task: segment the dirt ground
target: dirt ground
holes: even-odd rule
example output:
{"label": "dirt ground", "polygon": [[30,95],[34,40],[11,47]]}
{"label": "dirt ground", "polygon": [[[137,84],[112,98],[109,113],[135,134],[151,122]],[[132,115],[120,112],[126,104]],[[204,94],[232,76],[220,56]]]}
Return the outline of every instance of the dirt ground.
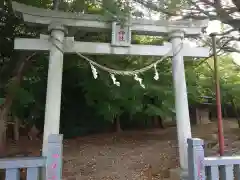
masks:
{"label": "dirt ground", "polygon": [[[162,179],[169,176],[169,169],[174,168],[178,166],[178,155],[176,136],[176,128],[172,127],[164,130],[159,129],[140,131],[123,132],[122,134],[103,134],[85,137],[81,137],[74,139],[64,141],[64,157],[63,180],[142,180],[144,177],[153,175],[153,179]],[[238,135],[240,136],[240,129],[238,129],[236,120],[229,121],[225,121],[224,126],[226,141],[226,145],[228,149],[240,149],[240,141]],[[215,136],[217,132],[217,123],[212,123],[207,125],[201,125],[192,127],[193,137],[199,137],[209,140]],[[20,142],[21,146],[15,146],[15,148],[11,145],[9,151],[24,151],[28,147],[28,151],[35,155],[38,154],[41,146],[41,142]],[[211,147],[212,151],[210,154],[216,154],[217,148],[217,144],[213,147]]]}

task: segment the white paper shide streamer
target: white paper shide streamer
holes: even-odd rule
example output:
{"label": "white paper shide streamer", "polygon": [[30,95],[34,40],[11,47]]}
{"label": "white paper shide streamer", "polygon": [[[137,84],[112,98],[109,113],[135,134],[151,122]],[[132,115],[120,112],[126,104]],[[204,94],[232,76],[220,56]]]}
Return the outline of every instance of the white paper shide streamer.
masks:
{"label": "white paper shide streamer", "polygon": [[116,78],[114,74],[112,74],[110,75],[114,85],[115,85],[119,87],[120,86],[120,82],[116,80]]}
{"label": "white paper shide streamer", "polygon": [[90,63],[90,65],[94,79],[97,79],[98,75],[98,73],[95,67]]}
{"label": "white paper shide streamer", "polygon": [[142,79],[137,76],[139,75],[135,74],[134,77],[135,80],[139,82],[139,83],[142,88],[145,88],[145,86],[142,82]]}
{"label": "white paper shide streamer", "polygon": [[159,80],[159,75],[157,69],[157,64],[155,64],[154,67],[155,74],[154,77],[155,80]]}
{"label": "white paper shide streamer", "polygon": [[[134,80],[138,81],[140,86],[145,89],[146,88],[144,84],[143,83],[143,79],[138,76],[138,74],[134,74]],[[97,70],[91,62],[90,65],[94,79],[97,79],[98,78],[98,74]],[[117,80],[115,76],[115,74],[111,73],[110,72],[110,76],[112,80],[113,84],[119,87],[120,87],[120,82],[118,81]],[[156,64],[152,67],[154,67],[154,80],[159,80],[159,74],[157,70],[157,64]]]}

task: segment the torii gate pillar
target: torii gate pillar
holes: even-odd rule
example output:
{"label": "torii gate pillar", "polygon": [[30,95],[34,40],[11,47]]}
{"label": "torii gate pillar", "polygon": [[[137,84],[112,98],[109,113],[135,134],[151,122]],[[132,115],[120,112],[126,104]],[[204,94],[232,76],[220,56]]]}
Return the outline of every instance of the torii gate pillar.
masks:
{"label": "torii gate pillar", "polygon": [[183,57],[181,44],[183,43],[182,41],[184,37],[184,32],[179,30],[177,31],[173,31],[170,35],[172,45],[173,53],[172,64],[173,82],[175,94],[175,104],[176,114],[177,128],[178,142],[179,148],[180,162],[180,166],[183,170],[187,170],[188,166],[188,160],[187,143],[187,139],[192,137],[191,136],[191,130],[189,114],[188,100],[185,76],[184,62]]}
{"label": "torii gate pillar", "polygon": [[51,23],[48,28],[51,33],[51,40],[53,43],[50,47],[48,75],[47,86],[46,104],[45,109],[44,131],[43,140],[43,144],[42,155],[45,156],[47,155],[47,137],[51,134],[59,134],[60,124],[60,117],[61,103],[62,81],[63,59],[63,49],[64,45],[65,35],[67,32],[63,25],[58,23]]}

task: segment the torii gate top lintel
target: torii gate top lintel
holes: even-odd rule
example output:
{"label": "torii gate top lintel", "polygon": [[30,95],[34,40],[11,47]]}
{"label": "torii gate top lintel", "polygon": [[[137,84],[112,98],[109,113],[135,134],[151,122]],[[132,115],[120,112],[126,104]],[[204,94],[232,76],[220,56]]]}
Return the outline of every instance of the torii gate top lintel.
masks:
{"label": "torii gate top lintel", "polygon": [[[14,11],[20,13],[23,17],[24,21],[30,23],[48,25],[55,21],[60,22],[64,25],[70,27],[79,27],[84,30],[92,30],[96,31],[111,30],[111,24],[114,20],[113,18],[97,15],[75,13],[71,13],[58,11],[39,8],[15,2],[12,2],[12,6]],[[193,20],[191,21],[187,20],[175,21],[157,20],[159,21],[136,19],[131,19],[130,21],[131,31],[137,34],[152,35],[159,36],[168,34],[172,31],[181,29],[185,34],[187,36],[195,36],[201,33],[202,29],[208,26],[208,20]]]}

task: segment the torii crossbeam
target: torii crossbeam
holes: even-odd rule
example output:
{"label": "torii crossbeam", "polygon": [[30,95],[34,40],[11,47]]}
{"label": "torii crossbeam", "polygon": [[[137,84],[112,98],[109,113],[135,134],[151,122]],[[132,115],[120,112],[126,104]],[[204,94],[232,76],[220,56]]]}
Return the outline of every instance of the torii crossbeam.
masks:
{"label": "torii crossbeam", "polygon": [[[132,45],[129,47],[113,47],[110,43],[106,43],[84,42],[74,41],[74,37],[66,37],[63,43],[64,44],[63,48],[65,53],[73,53],[77,52],[85,54],[112,55],[131,55],[154,56],[163,56],[167,54],[169,56],[173,56],[172,43],[164,43],[162,46],[158,45]],[[41,34],[40,39],[28,38],[16,38],[14,42],[14,49],[19,50],[27,50],[48,51],[52,48],[52,43],[53,42],[49,41],[50,36],[42,35]],[[182,55],[188,57],[204,57],[208,56],[209,52],[209,48],[197,47],[192,47],[187,43],[183,43],[182,48]]]}

